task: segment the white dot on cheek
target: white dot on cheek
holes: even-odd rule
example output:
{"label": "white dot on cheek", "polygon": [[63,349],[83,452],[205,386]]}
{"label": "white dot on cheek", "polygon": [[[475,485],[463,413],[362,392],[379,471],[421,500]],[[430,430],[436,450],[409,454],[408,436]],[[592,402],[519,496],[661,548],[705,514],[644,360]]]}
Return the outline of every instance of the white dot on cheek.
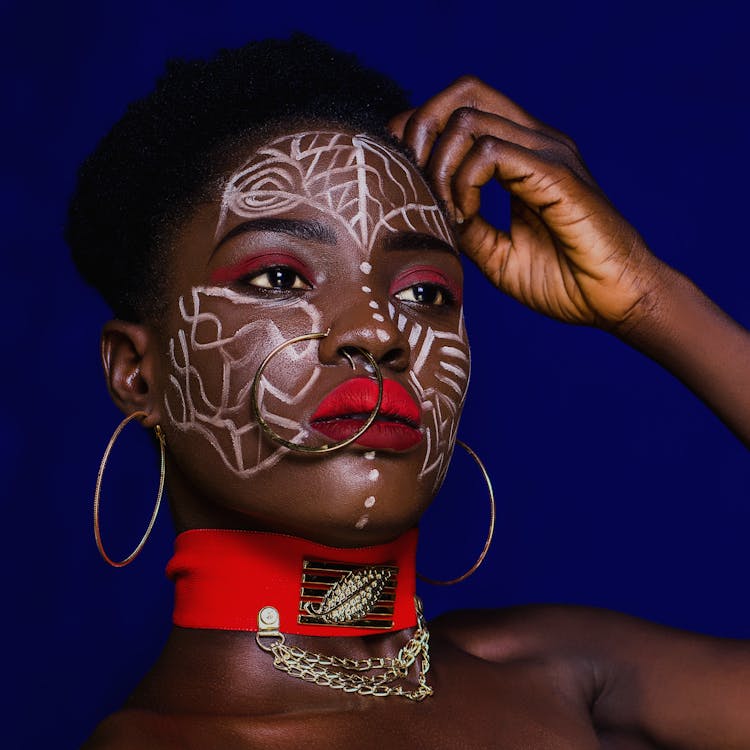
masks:
{"label": "white dot on cheek", "polygon": [[381,314],[377,313],[372,314],[372,318],[378,322],[384,322],[384,318]]}
{"label": "white dot on cheek", "polygon": [[377,469],[373,469],[369,472],[368,477],[370,481],[376,481],[379,477],[379,472]]}
{"label": "white dot on cheek", "polygon": [[382,342],[386,342],[390,337],[388,332],[382,329],[377,329],[376,331],[376,335],[378,339]]}
{"label": "white dot on cheek", "polygon": [[356,522],[355,527],[357,529],[361,529],[365,527],[369,521],[368,515],[364,515]]}
{"label": "white dot on cheek", "polygon": [[361,263],[360,265],[360,269],[363,273],[368,274],[369,274],[372,269],[372,268],[371,264],[365,261],[366,262]]}
{"label": "white dot on cheek", "polygon": [[364,506],[367,508],[372,508],[376,501],[376,498],[373,496],[369,496],[364,502]]}
{"label": "white dot on cheek", "polygon": [[373,309],[379,309],[379,304],[375,301],[373,300],[369,302],[369,307]]}
{"label": "white dot on cheek", "polygon": [[370,287],[366,286],[362,286],[361,289],[364,293],[369,293],[372,291]]}
{"label": "white dot on cheek", "polygon": [[373,460],[375,457],[375,451],[369,451],[364,454],[364,458],[368,460]]}

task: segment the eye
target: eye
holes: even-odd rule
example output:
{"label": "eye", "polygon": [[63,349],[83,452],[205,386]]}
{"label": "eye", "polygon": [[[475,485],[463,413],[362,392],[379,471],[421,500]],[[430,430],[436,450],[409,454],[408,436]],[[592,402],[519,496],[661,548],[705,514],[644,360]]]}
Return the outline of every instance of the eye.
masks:
{"label": "eye", "polygon": [[295,270],[286,266],[274,266],[245,276],[240,281],[245,284],[263,289],[283,290],[295,290],[310,289],[311,285]]}
{"label": "eye", "polygon": [[450,304],[454,301],[450,292],[445,288],[437,284],[429,283],[418,283],[401,290],[393,295],[398,299],[402,301],[434,306],[441,306]]}
{"label": "eye", "polygon": [[314,288],[308,280],[312,275],[305,265],[291,254],[275,251],[271,252],[252,253],[233,264],[217,268],[211,273],[210,280],[212,284],[225,285],[234,285],[237,289],[260,294],[272,294],[286,292],[297,292]]}

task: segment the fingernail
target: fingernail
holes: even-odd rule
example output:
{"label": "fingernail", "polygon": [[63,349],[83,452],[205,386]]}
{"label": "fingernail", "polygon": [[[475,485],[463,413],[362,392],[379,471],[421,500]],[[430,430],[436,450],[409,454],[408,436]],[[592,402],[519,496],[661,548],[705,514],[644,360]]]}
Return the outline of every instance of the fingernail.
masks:
{"label": "fingernail", "polygon": [[455,220],[458,225],[463,224],[464,220],[464,217],[460,210],[456,208],[455,211]]}

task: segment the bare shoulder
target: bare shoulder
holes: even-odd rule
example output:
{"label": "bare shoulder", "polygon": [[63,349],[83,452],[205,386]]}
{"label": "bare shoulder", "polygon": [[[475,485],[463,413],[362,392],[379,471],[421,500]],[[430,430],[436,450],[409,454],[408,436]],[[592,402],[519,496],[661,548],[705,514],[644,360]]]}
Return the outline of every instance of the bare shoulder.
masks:
{"label": "bare shoulder", "polygon": [[632,738],[634,728],[654,746],[691,748],[750,747],[750,701],[747,697],[750,684],[750,640],[719,638],[663,625],[608,610],[573,606],[533,606],[494,611],[458,612],[438,618],[431,627],[434,633],[475,656],[500,665],[518,662],[539,664],[565,695],[588,703],[593,723],[599,733],[608,733],[631,740],[622,733],[629,727]]}
{"label": "bare shoulder", "polygon": [[520,687],[540,700],[548,698],[578,715],[588,717],[602,689],[598,671],[589,655],[573,647],[571,633],[579,634],[591,628],[592,620],[597,620],[595,612],[584,608],[548,605],[527,605],[502,609],[468,610],[448,613],[433,620],[429,626],[436,645],[445,641],[455,649],[490,665],[502,679],[516,689]]}
{"label": "bare shoulder", "polygon": [[250,750],[256,747],[251,735],[240,730],[237,722],[228,717],[181,715],[173,715],[138,709],[124,709],[111,715],[99,725],[81,750],[185,750],[189,748],[232,750],[239,748]]}
{"label": "bare shoulder", "polygon": [[498,609],[456,611],[442,615],[431,623],[431,630],[480,658],[495,662],[519,658],[547,658],[593,652],[619,644],[619,652],[626,643],[635,644],[639,649],[647,645],[654,648],[679,651],[685,646],[706,650],[713,656],[722,651],[734,654],[738,648],[747,648],[747,642],[713,637],[656,623],[633,616],[606,609],[576,605],[538,605],[534,604]]}
{"label": "bare shoulder", "polygon": [[81,750],[286,750],[303,747],[309,750],[330,750],[342,747],[381,748],[381,735],[377,745],[362,743],[362,712],[343,709],[335,711],[325,710],[293,710],[288,713],[263,715],[200,713],[169,713],[140,709],[124,709],[110,716],[99,725]]}
{"label": "bare shoulder", "polygon": [[570,646],[578,641],[582,633],[626,626],[624,621],[633,619],[614,612],[586,607],[566,605],[523,605],[501,609],[465,610],[451,612],[434,619],[430,625],[431,632],[473,655],[491,662],[502,663],[514,660],[555,660],[570,656]]}
{"label": "bare shoulder", "polygon": [[128,750],[147,747],[153,750],[170,750],[177,747],[175,731],[168,718],[150,711],[134,710],[126,709],[115,713],[108,717],[99,725],[81,750]]}

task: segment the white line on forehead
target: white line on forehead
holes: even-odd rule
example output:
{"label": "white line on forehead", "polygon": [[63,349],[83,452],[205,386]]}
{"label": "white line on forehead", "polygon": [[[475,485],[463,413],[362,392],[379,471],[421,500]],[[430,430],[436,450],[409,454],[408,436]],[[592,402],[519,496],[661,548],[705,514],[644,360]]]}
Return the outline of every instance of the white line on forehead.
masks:
{"label": "white line on forehead", "polygon": [[[403,156],[386,148],[364,134],[352,136],[341,133],[311,131],[281,137],[259,149],[255,156],[231,177],[224,191],[218,234],[229,213],[246,217],[271,216],[291,209],[300,204],[310,206],[333,218],[344,227],[363,253],[369,253],[376,236],[381,230],[395,232],[400,229],[395,222],[400,219],[407,228],[418,232],[414,222],[418,220],[431,232],[451,246],[451,238],[445,219],[434,201],[424,202],[415,178],[415,170]],[[401,198],[395,205],[388,196],[388,190],[395,190]],[[422,193],[427,194],[426,186],[422,185]]]}

